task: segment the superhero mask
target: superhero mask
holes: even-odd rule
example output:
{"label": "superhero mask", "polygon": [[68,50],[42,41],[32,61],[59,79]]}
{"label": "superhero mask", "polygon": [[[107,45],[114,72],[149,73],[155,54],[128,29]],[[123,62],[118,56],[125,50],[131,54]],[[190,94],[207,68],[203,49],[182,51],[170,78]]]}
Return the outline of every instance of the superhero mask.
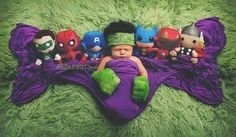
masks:
{"label": "superhero mask", "polygon": [[60,31],[56,36],[56,48],[63,53],[56,57],[56,60],[60,60],[59,61],[63,59],[70,60],[76,59],[77,55],[82,54],[82,52],[78,50],[78,48],[80,44],[80,39],[78,35],[77,35],[75,31],[71,30]]}
{"label": "superhero mask", "polygon": [[53,39],[49,36],[43,36],[42,38],[38,39],[34,39],[35,47],[36,50],[43,53],[48,53],[54,49],[55,45],[55,43]]}

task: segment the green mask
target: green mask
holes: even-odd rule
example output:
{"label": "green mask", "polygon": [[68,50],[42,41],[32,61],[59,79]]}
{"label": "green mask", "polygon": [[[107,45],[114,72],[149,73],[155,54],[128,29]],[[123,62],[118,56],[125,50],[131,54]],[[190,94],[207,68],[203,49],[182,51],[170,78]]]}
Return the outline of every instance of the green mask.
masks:
{"label": "green mask", "polygon": [[107,41],[109,46],[120,45],[124,44],[125,45],[130,45],[134,46],[134,34],[132,33],[117,33],[115,34],[109,35],[108,37],[108,41]]}
{"label": "green mask", "polygon": [[42,44],[34,43],[39,45],[38,46],[37,48],[35,45],[36,50],[42,51],[47,49],[53,46],[53,40],[50,40]]}

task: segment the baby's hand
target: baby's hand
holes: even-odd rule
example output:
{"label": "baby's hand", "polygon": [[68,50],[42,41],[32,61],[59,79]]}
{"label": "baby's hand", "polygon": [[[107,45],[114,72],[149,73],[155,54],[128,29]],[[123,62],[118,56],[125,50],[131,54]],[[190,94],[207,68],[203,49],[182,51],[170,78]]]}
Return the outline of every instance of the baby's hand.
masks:
{"label": "baby's hand", "polygon": [[142,102],[146,101],[147,98],[149,93],[149,83],[147,78],[142,76],[137,76],[136,78],[135,76],[133,90],[132,94],[132,98],[137,102]]}
{"label": "baby's hand", "polygon": [[92,76],[96,82],[97,82],[100,87],[101,91],[105,94],[111,96],[112,94],[115,90],[118,85],[119,85],[120,81],[119,77],[117,77],[115,73],[112,69],[108,68],[106,68],[100,71],[95,71],[92,75]]}
{"label": "baby's hand", "polygon": [[37,59],[35,64],[37,65],[41,65],[42,63],[43,62],[39,59]]}

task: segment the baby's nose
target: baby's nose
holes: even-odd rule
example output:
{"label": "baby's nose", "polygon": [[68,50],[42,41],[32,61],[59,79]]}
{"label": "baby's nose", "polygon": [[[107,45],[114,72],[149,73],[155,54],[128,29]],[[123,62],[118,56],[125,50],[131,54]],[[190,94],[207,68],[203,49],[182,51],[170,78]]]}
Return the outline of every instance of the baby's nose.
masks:
{"label": "baby's nose", "polygon": [[125,54],[125,51],[123,50],[121,50],[120,54],[123,55]]}

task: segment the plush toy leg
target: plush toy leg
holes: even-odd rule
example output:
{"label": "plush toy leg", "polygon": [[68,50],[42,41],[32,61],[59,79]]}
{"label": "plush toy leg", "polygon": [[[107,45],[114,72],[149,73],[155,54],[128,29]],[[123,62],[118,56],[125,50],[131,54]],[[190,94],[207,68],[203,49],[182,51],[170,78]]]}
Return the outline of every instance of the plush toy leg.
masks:
{"label": "plush toy leg", "polygon": [[119,77],[117,77],[115,73],[112,69],[107,68],[101,71],[95,71],[92,75],[92,76],[99,85],[101,89],[102,92],[108,95],[112,95],[112,94],[115,90],[118,85],[119,85],[120,81]]}
{"label": "plush toy leg", "polygon": [[132,96],[133,99],[138,102],[142,102],[146,100],[149,93],[149,83],[147,79],[148,78],[146,78],[142,76],[137,76],[136,78],[135,76],[134,82]]}

